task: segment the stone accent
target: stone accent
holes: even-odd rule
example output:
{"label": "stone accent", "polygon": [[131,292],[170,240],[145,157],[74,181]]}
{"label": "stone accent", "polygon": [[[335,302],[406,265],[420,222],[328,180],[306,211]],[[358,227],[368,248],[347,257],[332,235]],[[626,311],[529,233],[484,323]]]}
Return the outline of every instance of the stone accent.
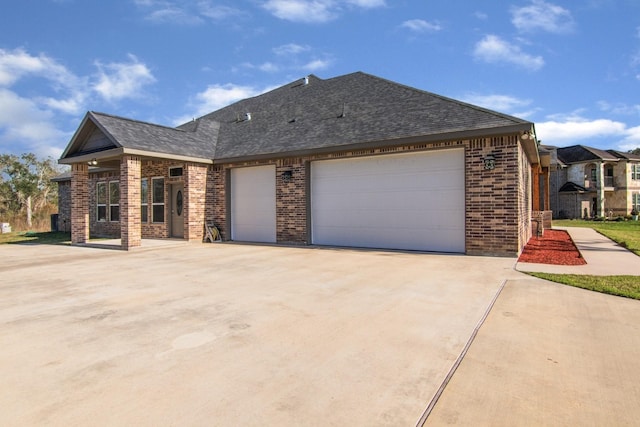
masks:
{"label": "stone accent", "polygon": [[89,205],[88,182],[88,165],[84,163],[77,163],[72,165],[71,192],[73,196],[71,200],[71,240],[73,244],[81,244],[86,243],[89,239]]}
{"label": "stone accent", "polygon": [[121,160],[120,169],[120,213],[121,243],[122,249],[129,250],[129,249],[141,246],[141,210],[140,206],[141,196],[141,161],[139,157],[133,156],[123,156]]}
{"label": "stone accent", "polygon": [[205,207],[207,184],[207,175],[208,169],[206,165],[191,163],[187,163],[184,168],[184,217],[186,222],[184,228],[184,238],[190,241],[203,241],[204,235]]}

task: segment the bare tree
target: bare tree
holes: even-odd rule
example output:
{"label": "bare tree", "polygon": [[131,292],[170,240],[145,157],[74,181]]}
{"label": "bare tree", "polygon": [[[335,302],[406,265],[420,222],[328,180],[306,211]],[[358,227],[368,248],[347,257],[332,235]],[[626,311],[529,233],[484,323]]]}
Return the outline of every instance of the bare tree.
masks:
{"label": "bare tree", "polygon": [[0,215],[13,217],[24,215],[26,220],[27,227],[31,227],[34,215],[42,210],[45,206],[56,203],[57,195],[57,187],[50,179],[60,173],[60,169],[54,160],[50,158],[41,160],[31,153],[26,153],[19,156],[8,154],[0,155]]}

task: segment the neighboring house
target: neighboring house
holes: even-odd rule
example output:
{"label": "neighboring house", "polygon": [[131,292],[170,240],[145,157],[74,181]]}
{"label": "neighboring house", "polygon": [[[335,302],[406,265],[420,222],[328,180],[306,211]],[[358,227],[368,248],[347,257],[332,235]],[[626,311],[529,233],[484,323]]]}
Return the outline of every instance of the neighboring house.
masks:
{"label": "neighboring house", "polygon": [[583,218],[621,216],[629,215],[633,208],[640,209],[640,156],[613,150],[602,150],[581,145],[560,148],[547,146],[543,147],[552,153],[550,178],[551,184],[551,207],[556,218]]}
{"label": "neighboring house", "polygon": [[92,234],[121,237],[124,250],[141,245],[141,238],[179,238],[202,242],[206,223],[216,224],[224,240],[402,249],[488,255],[517,256],[531,236],[533,211],[540,203],[532,197],[532,182],[547,171],[541,167],[533,123],[359,72],[326,80],[310,76],[256,97],[246,99],[175,128],[161,126],[89,111],[59,161],[72,166],[71,179],[61,179],[60,229],[70,228],[73,244],[84,244]]}

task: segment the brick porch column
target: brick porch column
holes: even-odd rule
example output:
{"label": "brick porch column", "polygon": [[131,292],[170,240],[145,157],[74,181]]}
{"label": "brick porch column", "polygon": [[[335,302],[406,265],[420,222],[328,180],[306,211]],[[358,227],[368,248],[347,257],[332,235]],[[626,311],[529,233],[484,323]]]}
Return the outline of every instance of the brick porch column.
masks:
{"label": "brick porch column", "polygon": [[122,157],[120,167],[120,216],[121,238],[121,247],[125,250],[141,246],[141,161],[139,157],[126,155]]}
{"label": "brick porch column", "polygon": [[88,182],[88,165],[85,163],[72,164],[71,191],[71,236],[72,244],[81,244],[86,243],[89,239],[89,205]]}
{"label": "brick porch column", "polygon": [[184,217],[186,222],[184,229],[184,238],[190,241],[202,242],[204,235],[205,203],[206,197],[207,175],[208,165],[187,163],[185,166],[184,183]]}

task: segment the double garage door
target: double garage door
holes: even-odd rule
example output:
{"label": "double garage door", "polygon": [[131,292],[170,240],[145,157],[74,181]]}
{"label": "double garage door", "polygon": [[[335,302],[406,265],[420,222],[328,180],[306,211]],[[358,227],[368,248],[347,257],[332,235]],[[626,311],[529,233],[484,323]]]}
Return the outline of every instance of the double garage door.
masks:
{"label": "double garage door", "polygon": [[[464,150],[460,149],[317,161],[311,163],[310,205],[311,213],[311,243],[321,245],[454,252],[465,252]],[[232,170],[231,182],[232,220],[232,240],[276,242],[275,181],[275,166],[261,166]]]}

